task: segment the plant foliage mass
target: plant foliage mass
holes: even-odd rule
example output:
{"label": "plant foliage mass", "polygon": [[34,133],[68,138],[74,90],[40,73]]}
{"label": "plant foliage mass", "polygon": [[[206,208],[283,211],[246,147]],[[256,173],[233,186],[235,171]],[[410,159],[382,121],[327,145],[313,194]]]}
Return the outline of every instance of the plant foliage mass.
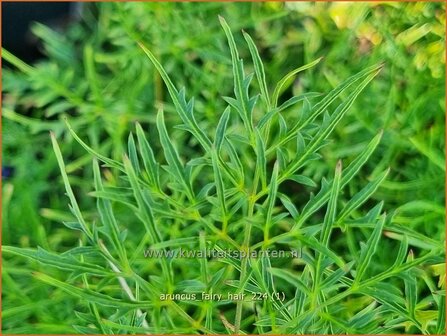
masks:
{"label": "plant foliage mass", "polygon": [[[380,74],[384,64],[370,66],[342,81],[327,92],[305,92],[290,97],[286,94],[291,82],[304,71],[317,69],[323,60],[318,58],[285,74],[275,85],[271,82],[253,38],[247,32],[241,32],[252,58],[243,61],[230,25],[220,16],[220,23],[227,39],[233,82],[233,95],[222,97],[227,107],[217,112],[218,122],[213,127],[195,114],[196,103],[184,88],[179,89],[167,70],[144,42],[138,45],[148,59],[141,72],[153,65],[166,86],[172,104],[159,105],[153,125],[136,123],[120,156],[101,154],[100,146],[78,135],[77,126],[67,119],[66,126],[72,136],[92,157],[92,195],[97,203],[94,214],[84,211],[78,200],[86,196],[76,191],[56,134],[51,132],[51,140],[69,202],[70,215],[64,223],[66,230],[76,231],[76,241],[64,251],[54,252],[42,246],[36,249],[3,246],[3,253],[37,261],[51,269],[64,270],[64,279],[53,276],[51,272],[34,272],[34,278],[57,289],[77,302],[75,330],[80,333],[139,333],[360,334],[393,333],[440,334],[445,332],[445,284],[432,279],[444,261],[444,245],[396,222],[394,211],[385,211],[385,203],[372,198],[394,167],[373,171],[368,181],[362,178],[360,188],[349,188],[360,172],[365,173],[383,136],[381,129],[355,153],[337,162],[326,177],[317,180],[305,172],[326,160],[321,151],[337,147],[331,139],[337,127],[372,81]],[[179,259],[170,257],[144,258],[146,249],[168,252],[179,248],[198,251],[211,250],[249,252],[241,257]],[[267,254],[254,258],[249,251],[300,250],[300,257],[275,258]],[[165,294],[200,295],[224,294],[222,300],[162,299]],[[379,261],[384,249],[389,250],[391,262]],[[238,300],[228,299],[227,293],[245,298]]]}

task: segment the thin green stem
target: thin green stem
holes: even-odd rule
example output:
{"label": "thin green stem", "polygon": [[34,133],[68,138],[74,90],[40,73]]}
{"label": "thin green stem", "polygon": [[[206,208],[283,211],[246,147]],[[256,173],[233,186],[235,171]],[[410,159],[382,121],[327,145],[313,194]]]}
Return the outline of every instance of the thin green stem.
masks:
{"label": "thin green stem", "polygon": [[[242,247],[242,249],[245,253],[244,257],[242,261],[240,276],[240,280],[241,286],[238,291],[238,293],[242,293],[244,290],[244,281],[247,275],[247,269],[248,263],[250,256],[250,246],[249,248],[251,234],[252,224],[250,220],[248,220],[245,228],[244,237],[244,241]],[[235,329],[235,333],[239,333],[241,331],[240,328],[242,316],[242,312],[243,304],[242,300],[238,300],[236,307],[235,324],[234,322]],[[248,211],[247,216],[248,218],[252,217],[255,203],[254,198],[250,198],[248,207]]]}

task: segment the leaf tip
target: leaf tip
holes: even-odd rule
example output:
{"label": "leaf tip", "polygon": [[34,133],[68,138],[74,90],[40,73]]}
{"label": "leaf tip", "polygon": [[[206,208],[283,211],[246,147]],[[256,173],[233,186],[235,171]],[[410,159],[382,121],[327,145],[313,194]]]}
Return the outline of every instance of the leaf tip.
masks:
{"label": "leaf tip", "polygon": [[407,257],[407,260],[411,262],[412,261],[414,260],[414,253],[413,249],[410,249]]}
{"label": "leaf tip", "polygon": [[130,160],[127,154],[125,152],[123,155],[123,162],[126,163],[130,162]]}
{"label": "leaf tip", "polygon": [[337,162],[336,167],[336,172],[339,173],[341,172],[342,168],[342,161],[340,158]]}
{"label": "leaf tip", "polygon": [[379,62],[378,68],[376,72],[376,75],[380,73],[384,68],[386,64],[385,62],[381,62],[380,64]]}

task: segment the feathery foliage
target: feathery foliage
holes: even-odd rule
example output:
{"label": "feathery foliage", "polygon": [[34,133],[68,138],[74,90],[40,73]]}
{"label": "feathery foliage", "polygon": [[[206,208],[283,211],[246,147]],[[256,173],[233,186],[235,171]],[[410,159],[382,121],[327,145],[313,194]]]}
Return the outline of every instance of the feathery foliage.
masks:
{"label": "feathery foliage", "polygon": [[[336,140],[365,97],[374,93],[369,86],[382,76],[384,63],[374,64],[331,84],[329,89],[290,95],[291,81],[310,71],[314,77],[325,60],[317,57],[279,77],[262,58],[254,39],[246,32],[235,34],[222,16],[218,18],[228,47],[226,54],[218,57],[225,78],[233,77],[233,91],[219,103],[209,102],[193,88],[198,101],[173,78],[179,78],[160,55],[131,31],[125,39],[145,62],[138,64],[140,72],[156,71],[172,104],[157,102],[157,114],[140,117],[130,133],[108,108],[113,100],[101,94],[91,45],[84,49],[85,75],[91,91],[90,105],[84,104],[82,91],[72,91],[48,77],[53,93],[67,98],[58,109],[80,107],[84,116],[32,124],[36,131],[49,130],[54,151],[53,164],[57,164],[68,198],[63,197],[59,210],[68,202],[69,213],[46,209],[49,216],[63,222],[62,235],[64,243],[56,253],[41,231],[36,248],[20,248],[12,244],[1,247],[6,260],[13,257],[27,267],[5,266],[2,283],[12,289],[21,305],[4,311],[4,319],[36,309],[37,304],[54,306],[69,305],[76,308],[71,321],[37,326],[47,332],[64,332],[118,334],[176,333],[366,334],[385,333],[442,334],[445,330],[445,245],[434,237],[428,237],[405,223],[405,213],[412,212],[408,203],[396,212],[381,197],[384,185],[391,189],[403,187],[388,180],[400,166],[375,165],[377,152],[390,135],[379,127],[368,127],[374,135],[364,141],[348,143],[354,149],[341,155]],[[34,303],[14,285],[14,277],[31,277],[33,286],[29,290],[43,297],[51,289],[53,295],[46,301]],[[174,256],[179,248],[197,253],[234,251],[239,253],[218,258],[183,258]],[[39,72],[6,52],[4,56],[36,81]],[[411,139],[415,145],[441,166],[443,161],[419,139]],[[105,136],[97,136],[95,124],[88,124],[97,117],[107,121]],[[204,106],[215,106],[215,116],[209,119],[202,113],[195,113]],[[80,147],[69,156],[68,149],[66,139],[75,141]],[[89,175],[77,176],[78,168],[89,163]],[[8,119],[21,118],[15,112],[5,108]],[[439,211],[433,204],[421,202],[419,207]],[[272,251],[286,251],[286,257],[276,257]],[[86,177],[91,192],[87,195],[81,185],[86,185]],[[90,198],[95,200],[96,210],[87,206]],[[181,299],[163,298],[167,295],[182,295]],[[271,253],[253,257],[254,251]],[[203,294],[223,297],[203,298]]]}

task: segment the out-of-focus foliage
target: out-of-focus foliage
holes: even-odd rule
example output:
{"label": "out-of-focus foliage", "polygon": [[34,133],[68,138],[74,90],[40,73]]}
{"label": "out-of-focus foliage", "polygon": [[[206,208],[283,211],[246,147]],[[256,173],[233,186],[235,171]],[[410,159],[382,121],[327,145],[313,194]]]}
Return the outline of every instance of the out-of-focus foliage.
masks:
{"label": "out-of-focus foliage", "polygon": [[[287,3],[286,8],[297,13],[303,20],[304,30],[289,27],[283,34],[285,40],[305,41],[305,56],[308,61],[318,56],[325,56],[323,73],[326,77],[326,81],[315,81],[312,76],[313,89],[327,90],[329,85],[334,86],[353,69],[359,69],[378,61],[385,62],[384,71],[380,79],[374,83],[375,95],[361,97],[346,121],[346,126],[338,131],[337,150],[326,153],[334,161],[341,155],[352,150],[350,139],[366,137],[365,128],[371,132],[377,127],[385,128],[384,147],[375,171],[379,171],[387,165],[393,167],[390,180],[376,196],[386,199],[389,204],[400,209],[399,221],[429,234],[444,237],[444,216],[445,138],[445,6],[441,3],[358,3],[335,3]],[[412,202],[423,198],[424,202]]]}

